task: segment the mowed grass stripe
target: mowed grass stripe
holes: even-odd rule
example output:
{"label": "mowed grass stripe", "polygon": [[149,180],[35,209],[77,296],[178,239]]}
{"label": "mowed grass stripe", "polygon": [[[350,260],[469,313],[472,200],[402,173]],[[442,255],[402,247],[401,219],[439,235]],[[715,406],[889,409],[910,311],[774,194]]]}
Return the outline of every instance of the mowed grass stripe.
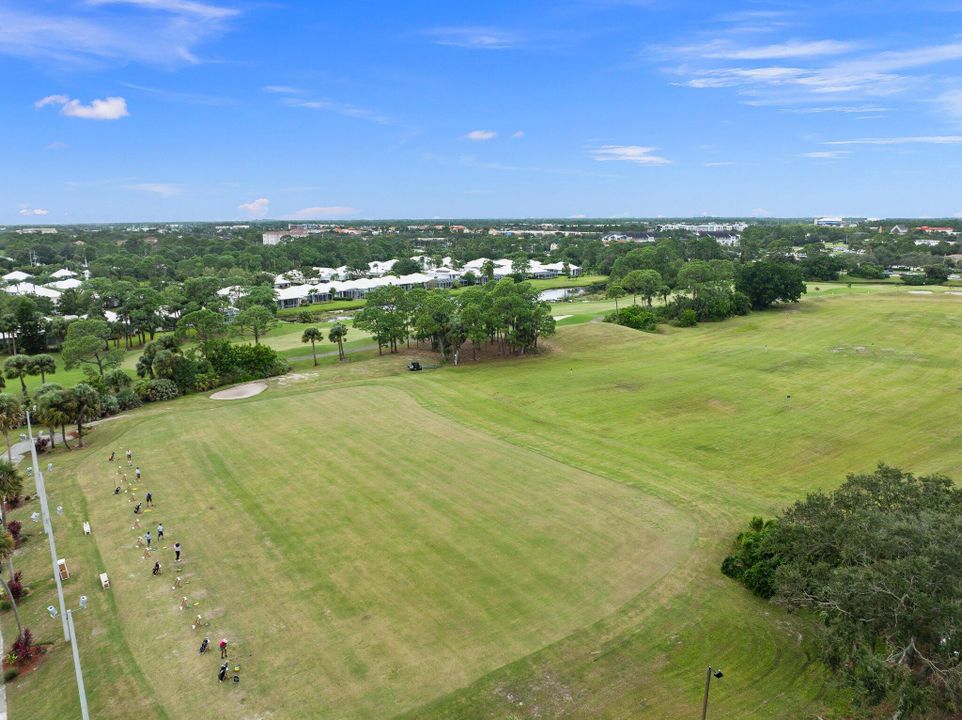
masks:
{"label": "mowed grass stripe", "polygon": [[[713,690],[715,713],[728,717],[814,717],[842,699],[824,683],[824,674],[798,638],[805,625],[754,599],[717,572],[733,533],[753,514],[767,514],[814,489],[837,484],[847,471],[863,471],[882,459],[918,470],[962,475],[962,430],[956,421],[959,396],[957,349],[962,320],[962,303],[948,298],[925,299],[883,294],[822,301],[690,330],[648,335],[595,323],[560,330],[549,357],[458,368],[456,381],[439,375],[385,380],[413,391],[425,406],[514,442],[677,502],[701,521],[696,555],[616,616],[489,676],[467,689],[405,717],[494,717],[517,710],[505,701],[504,690],[548,716],[631,717],[645,707],[649,717],[672,718],[692,713],[698,706],[701,686],[695,671],[710,662],[726,669],[726,679]],[[558,687],[585,693],[574,706],[559,701]],[[611,632],[614,646],[596,657],[598,638]]]}
{"label": "mowed grass stripe", "polygon": [[[391,388],[358,387],[280,396],[232,405],[184,403],[181,411],[149,417],[110,441],[119,450],[131,445],[145,478],[137,493],[151,489],[159,506],[145,517],[143,529],[164,521],[168,546],[178,539],[185,545],[185,589],[212,624],[204,633],[233,639],[244,681],[226,692],[213,681],[216,663],[195,653],[203,633],[190,633],[188,615],[175,609],[181,592],[172,592],[173,558],[164,556],[164,578],[149,578],[149,564],[133,549],[132,504],[109,495],[114,480],[102,446],[79,461],[78,476],[87,495],[125,629],[138,667],[151,670],[153,700],[172,717],[203,714],[214,707],[229,716],[255,716],[270,709],[279,717],[387,717],[441,696],[615,611],[684,556],[693,534],[690,521],[643,494],[551,461],[424,410],[403,393]],[[670,539],[659,530],[667,524],[678,529]],[[114,708],[106,717],[134,716]]]}

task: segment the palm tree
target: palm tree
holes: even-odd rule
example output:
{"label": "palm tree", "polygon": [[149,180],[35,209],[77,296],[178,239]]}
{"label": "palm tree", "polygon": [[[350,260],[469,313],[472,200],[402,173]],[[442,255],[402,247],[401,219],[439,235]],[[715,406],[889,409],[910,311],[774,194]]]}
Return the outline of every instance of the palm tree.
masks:
{"label": "palm tree", "polygon": [[56,361],[50,354],[39,354],[34,356],[30,357],[28,367],[28,374],[35,375],[40,374],[42,385],[45,381],[45,374],[55,374],[57,369]]}
{"label": "palm tree", "polygon": [[[12,560],[12,556],[15,549],[15,542],[10,532],[6,530],[5,524],[3,528],[0,532],[0,560],[6,560],[10,582],[14,577],[14,570]],[[5,582],[4,584],[7,597],[13,610],[19,633],[18,637],[23,637],[23,629],[16,601],[10,588]]]}
{"label": "palm tree", "polygon": [[28,355],[18,354],[7,358],[4,364],[5,376],[10,379],[19,378],[22,388],[22,393],[25,399],[27,398],[27,390],[25,382],[25,377],[30,373],[31,359]]}
{"label": "palm tree", "polygon": [[[35,413],[38,420],[47,426],[51,441],[51,449],[55,448],[55,437],[56,429],[61,420],[55,401],[56,393],[62,390],[62,386],[56,383],[45,384],[44,384],[35,392],[36,409]],[[65,444],[65,435],[63,435]]]}
{"label": "palm tree", "polygon": [[20,400],[12,394],[6,393],[0,393],[0,431],[2,431],[7,445],[7,450],[8,460],[12,463],[12,448],[9,436],[10,431],[21,426],[24,418],[23,407]]}
{"label": "palm tree", "polygon": [[100,410],[100,396],[96,389],[87,383],[80,383],[65,393],[71,397],[76,425],[77,425],[78,447],[83,448],[83,422],[96,418]]}
{"label": "palm tree", "polygon": [[67,440],[65,428],[66,424],[73,421],[75,417],[72,392],[50,383],[45,391],[42,387],[36,398],[38,406],[38,419],[47,424],[51,430],[51,439],[55,434],[56,426],[60,427],[64,446],[69,450],[72,450]]}
{"label": "palm tree", "polygon": [[12,356],[17,353],[16,342],[16,334],[18,327],[18,322],[16,316],[10,313],[5,313],[0,318],[0,329],[4,334],[7,342],[8,350]]}
{"label": "palm tree", "polygon": [[342,323],[338,322],[331,327],[328,334],[329,341],[338,345],[339,360],[343,360],[345,357],[343,347],[343,343],[348,331],[347,326]]}
{"label": "palm tree", "polygon": [[318,341],[323,341],[324,336],[322,331],[313,327],[305,329],[302,335],[302,343],[310,342],[312,346],[313,364],[316,368],[318,364],[316,352],[316,347],[315,343]]}
{"label": "palm tree", "polygon": [[[12,558],[16,543],[6,527],[6,514],[3,508],[7,498],[18,496],[23,490],[23,478],[11,462],[0,460],[0,526],[0,560],[5,560],[9,575],[8,580],[12,581],[15,573]],[[8,586],[6,586],[7,594],[14,612],[21,636],[23,631],[15,599]]]}

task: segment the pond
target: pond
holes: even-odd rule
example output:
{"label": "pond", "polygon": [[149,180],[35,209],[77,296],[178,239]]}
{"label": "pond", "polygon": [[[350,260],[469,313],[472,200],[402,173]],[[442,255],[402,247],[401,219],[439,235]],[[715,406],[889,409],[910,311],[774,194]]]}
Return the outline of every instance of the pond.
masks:
{"label": "pond", "polygon": [[582,287],[575,287],[573,288],[561,288],[545,290],[539,293],[539,300],[547,302],[556,302],[568,300],[583,294],[587,291]]}

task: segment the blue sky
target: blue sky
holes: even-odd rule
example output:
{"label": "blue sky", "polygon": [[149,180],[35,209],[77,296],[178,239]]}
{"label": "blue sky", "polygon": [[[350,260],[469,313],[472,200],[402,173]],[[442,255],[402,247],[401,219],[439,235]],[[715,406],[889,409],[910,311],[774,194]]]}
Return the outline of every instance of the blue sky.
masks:
{"label": "blue sky", "polygon": [[554,0],[550,2],[312,2],[292,0],[0,0],[0,158],[0,223],[196,220],[579,216],[778,215],[954,216],[962,212],[962,1],[719,2],[654,0]]}

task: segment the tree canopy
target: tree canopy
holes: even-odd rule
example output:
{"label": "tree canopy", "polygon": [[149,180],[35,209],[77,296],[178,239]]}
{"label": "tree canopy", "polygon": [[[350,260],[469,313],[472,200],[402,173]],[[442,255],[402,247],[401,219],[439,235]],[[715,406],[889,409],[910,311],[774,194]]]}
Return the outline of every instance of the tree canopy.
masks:
{"label": "tree canopy", "polygon": [[806,290],[802,271],[798,266],[788,263],[767,261],[759,261],[751,263],[738,265],[735,274],[735,289],[748,297],[751,303],[752,309],[759,310],[764,309],[776,302],[798,302]]}
{"label": "tree canopy", "polygon": [[722,571],[761,595],[790,608],[812,610],[820,620],[820,650],[823,660],[852,686],[860,699],[871,706],[885,701],[897,706],[900,718],[923,717],[933,707],[956,714],[962,706],[962,524],[962,491],[943,475],[917,476],[883,464],[872,474],[852,475],[833,493],[815,493],[787,509],[780,517],[766,522],[757,517],[735,541],[732,554],[723,562]]}

